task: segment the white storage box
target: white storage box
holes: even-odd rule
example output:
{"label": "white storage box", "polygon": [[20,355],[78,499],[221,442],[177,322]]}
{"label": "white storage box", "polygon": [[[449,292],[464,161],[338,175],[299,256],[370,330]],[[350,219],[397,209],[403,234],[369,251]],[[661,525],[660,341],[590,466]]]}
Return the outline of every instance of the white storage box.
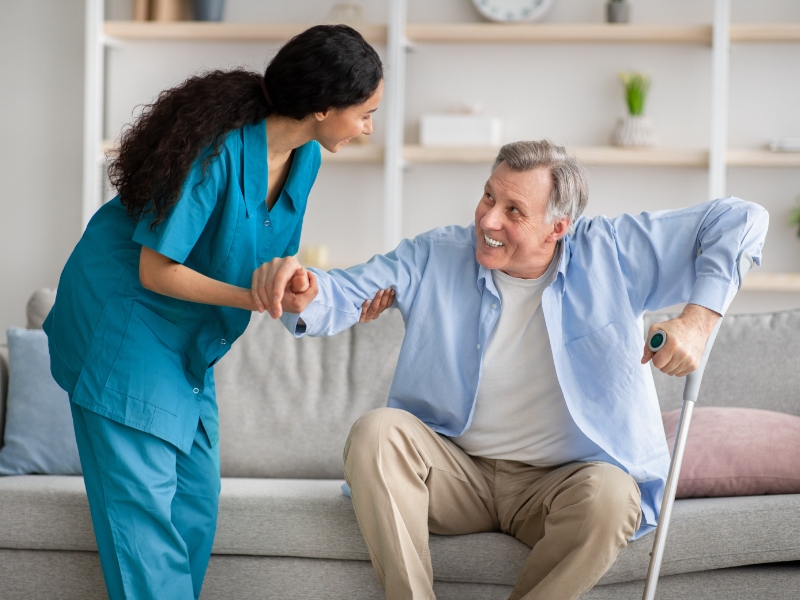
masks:
{"label": "white storage box", "polygon": [[502,125],[500,119],[496,117],[467,114],[428,114],[421,117],[420,126],[420,144],[428,146],[499,146],[501,142],[501,133]]}

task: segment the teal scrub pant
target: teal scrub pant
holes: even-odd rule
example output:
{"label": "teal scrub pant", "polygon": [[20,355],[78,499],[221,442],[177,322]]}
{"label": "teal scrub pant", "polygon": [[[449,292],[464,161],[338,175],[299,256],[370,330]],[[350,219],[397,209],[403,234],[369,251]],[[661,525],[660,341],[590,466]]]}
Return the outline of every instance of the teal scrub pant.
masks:
{"label": "teal scrub pant", "polygon": [[110,600],[136,599],[185,600],[199,598],[215,534],[220,486],[218,445],[212,447],[200,422],[189,454],[183,453],[171,444],[154,436],[124,425],[71,403],[74,426],[100,559]]}

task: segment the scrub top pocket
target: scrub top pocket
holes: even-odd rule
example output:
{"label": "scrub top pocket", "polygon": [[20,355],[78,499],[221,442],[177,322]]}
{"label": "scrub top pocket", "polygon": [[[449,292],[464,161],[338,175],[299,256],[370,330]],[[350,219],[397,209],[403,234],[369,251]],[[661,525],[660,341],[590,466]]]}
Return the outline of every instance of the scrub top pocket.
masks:
{"label": "scrub top pocket", "polygon": [[185,376],[181,358],[182,351],[190,337],[189,333],[137,302],[133,302],[133,307],[124,338],[105,385],[109,390],[141,401],[166,411],[173,415],[178,415],[176,404],[192,390]]}

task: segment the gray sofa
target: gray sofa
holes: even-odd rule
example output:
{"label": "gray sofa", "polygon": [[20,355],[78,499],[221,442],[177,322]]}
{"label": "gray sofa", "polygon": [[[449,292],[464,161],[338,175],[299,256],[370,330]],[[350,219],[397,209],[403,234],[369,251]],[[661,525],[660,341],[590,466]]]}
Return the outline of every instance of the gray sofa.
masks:
{"label": "gray sofa", "polygon": [[[342,447],[351,423],[363,413],[385,403],[404,327],[398,311],[389,310],[376,322],[360,325],[333,338],[296,340],[266,316],[254,315],[249,329],[216,369],[221,425],[222,491],[218,529],[202,598],[206,599],[382,599],[349,499],[342,495]],[[678,500],[676,504],[658,590],[659,599],[800,598],[800,560],[800,495]],[[85,600],[106,598],[82,478],[33,475],[0,478],[0,598],[7,600],[45,598]],[[800,415],[800,310],[770,314],[729,316],[723,324],[701,391],[700,405],[756,407]],[[450,537],[430,536],[438,599],[506,599],[530,549],[500,532]],[[630,544],[598,584],[584,599],[640,599],[653,534]],[[681,382],[657,375],[656,383],[664,411],[680,407]]]}

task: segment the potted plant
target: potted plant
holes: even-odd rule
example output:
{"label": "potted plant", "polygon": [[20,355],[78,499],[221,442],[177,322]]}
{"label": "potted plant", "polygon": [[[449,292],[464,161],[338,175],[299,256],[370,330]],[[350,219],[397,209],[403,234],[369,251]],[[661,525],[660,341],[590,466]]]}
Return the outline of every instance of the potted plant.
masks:
{"label": "potted plant", "polygon": [[634,72],[620,74],[620,79],[623,85],[625,99],[627,107],[627,115],[619,119],[613,135],[613,144],[619,146],[653,146],[656,142],[656,134],[652,123],[649,118],[644,116],[644,108],[650,86],[650,77],[646,74]]}
{"label": "potted plant", "polygon": [[789,224],[797,227],[797,234],[800,238],[800,193],[795,198],[795,203],[796,205],[792,212],[790,213]]}
{"label": "potted plant", "polygon": [[630,9],[630,4],[624,0],[610,0],[606,6],[606,17],[608,23],[626,23],[629,21]]}

